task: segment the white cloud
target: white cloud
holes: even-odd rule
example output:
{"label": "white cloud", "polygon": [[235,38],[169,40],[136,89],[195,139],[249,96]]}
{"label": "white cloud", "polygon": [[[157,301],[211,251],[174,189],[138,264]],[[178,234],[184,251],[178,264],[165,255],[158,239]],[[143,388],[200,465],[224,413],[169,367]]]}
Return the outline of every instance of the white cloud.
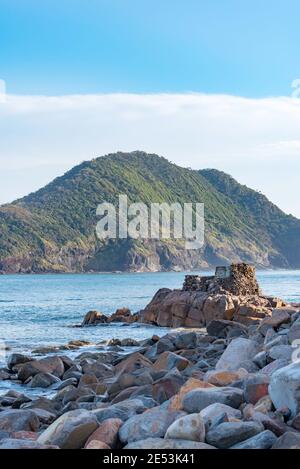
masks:
{"label": "white cloud", "polygon": [[0,103],[4,103],[6,99],[6,85],[4,80],[0,79]]}
{"label": "white cloud", "polygon": [[280,98],[252,99],[223,95],[190,94],[128,94],[82,95],[49,97],[43,96],[20,96],[8,95],[5,102],[0,104],[0,202],[7,202],[39,187],[79,162],[119,150],[128,151],[139,149],[162,155],[179,164],[196,168],[214,167],[229,172],[241,182],[261,191],[285,210],[300,216],[299,200],[300,188],[298,175],[300,171],[300,99],[284,97]]}

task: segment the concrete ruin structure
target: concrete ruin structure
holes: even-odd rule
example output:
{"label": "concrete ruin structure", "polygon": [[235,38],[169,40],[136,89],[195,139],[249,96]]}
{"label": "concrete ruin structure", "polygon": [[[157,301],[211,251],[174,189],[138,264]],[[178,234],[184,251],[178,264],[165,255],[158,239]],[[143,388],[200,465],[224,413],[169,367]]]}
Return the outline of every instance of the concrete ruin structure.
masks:
{"label": "concrete ruin structure", "polygon": [[246,296],[247,295],[260,295],[260,289],[256,277],[256,272],[255,267],[244,263],[237,264],[233,264],[230,266],[224,266],[216,267],[215,274],[216,275],[212,276],[186,275],[182,290],[185,291],[199,291],[213,294],[227,292],[236,295]]}

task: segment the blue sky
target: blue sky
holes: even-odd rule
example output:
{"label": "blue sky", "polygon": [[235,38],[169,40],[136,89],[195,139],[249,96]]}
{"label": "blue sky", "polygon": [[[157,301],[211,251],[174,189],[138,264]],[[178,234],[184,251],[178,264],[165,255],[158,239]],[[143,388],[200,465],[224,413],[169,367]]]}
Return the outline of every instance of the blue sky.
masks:
{"label": "blue sky", "polygon": [[[300,0],[28,0],[0,0],[0,204],[9,202],[39,188],[80,162],[115,151],[131,151],[137,149],[159,154],[178,164],[198,169],[210,167],[225,171],[243,183],[264,193],[285,211],[300,217],[300,185],[300,80],[297,97],[292,97],[291,83],[300,77],[299,47],[300,43]],[[5,81],[7,94],[3,95]]]}
{"label": "blue sky", "polygon": [[128,92],[142,93],[155,92],[186,92],[225,93],[253,97],[289,95],[291,81],[300,75],[299,47],[300,41],[300,4],[298,0],[104,0],[0,0],[0,77],[6,81],[8,92],[22,94],[50,94]]}

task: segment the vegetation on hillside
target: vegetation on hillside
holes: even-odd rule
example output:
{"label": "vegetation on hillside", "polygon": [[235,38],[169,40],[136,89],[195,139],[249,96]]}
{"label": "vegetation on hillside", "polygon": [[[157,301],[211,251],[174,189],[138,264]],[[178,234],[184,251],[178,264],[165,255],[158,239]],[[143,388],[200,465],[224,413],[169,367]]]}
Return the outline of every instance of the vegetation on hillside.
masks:
{"label": "vegetation on hillside", "polygon": [[[300,267],[300,221],[293,217],[286,215],[261,194],[239,184],[227,174],[214,170],[192,170],[179,167],[158,156],[137,151],[130,153],[117,153],[94,159],[77,166],[38,191],[12,203],[0,206],[0,272],[94,271],[131,270],[188,269],[213,266],[217,264],[243,260],[261,266],[284,267]],[[148,204],[155,202],[201,202],[205,204],[205,246],[200,251],[186,251],[182,242],[177,240],[140,241],[131,239],[105,242],[97,240],[95,228],[97,222],[96,209],[99,203],[106,201],[117,204],[119,194],[127,194],[129,202],[144,202]]]}

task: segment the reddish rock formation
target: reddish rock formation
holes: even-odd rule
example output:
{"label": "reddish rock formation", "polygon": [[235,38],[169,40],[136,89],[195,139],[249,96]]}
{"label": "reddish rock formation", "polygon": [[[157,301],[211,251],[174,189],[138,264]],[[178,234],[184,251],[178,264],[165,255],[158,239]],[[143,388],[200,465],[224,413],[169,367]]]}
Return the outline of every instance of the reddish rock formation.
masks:
{"label": "reddish rock formation", "polygon": [[282,300],[262,296],[255,275],[255,268],[246,264],[234,264],[228,267],[217,267],[215,276],[203,277],[195,275],[187,275],[182,290],[171,290],[164,288],[159,290],[145,309],[138,314],[138,322],[152,323],[160,326],[171,327],[204,327],[214,319],[236,321],[246,325],[257,324],[264,319],[271,316],[273,305],[285,305]]}

